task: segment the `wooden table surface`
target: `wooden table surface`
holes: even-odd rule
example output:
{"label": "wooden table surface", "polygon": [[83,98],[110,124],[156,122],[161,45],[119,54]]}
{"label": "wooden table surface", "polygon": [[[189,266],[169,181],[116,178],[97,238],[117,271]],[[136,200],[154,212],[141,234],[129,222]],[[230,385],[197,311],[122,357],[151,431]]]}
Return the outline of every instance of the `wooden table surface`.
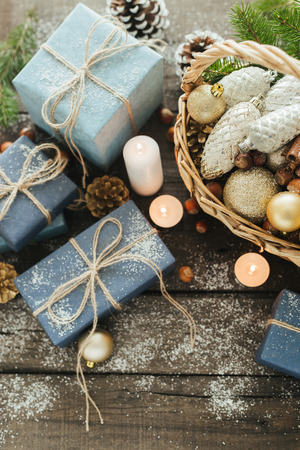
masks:
{"label": "wooden table surface", "polygon": [[[92,409],[90,433],[86,433],[84,422],[84,398],[75,379],[77,343],[61,350],[53,346],[22,298],[18,298],[5,305],[0,305],[0,390],[1,394],[0,413],[2,425],[0,431],[0,447],[4,449],[88,449],[123,450],[219,449],[225,447],[240,449],[300,449],[299,386],[297,380],[257,364],[254,359],[255,352],[264,334],[266,321],[277,293],[284,288],[300,291],[299,270],[290,263],[268,254],[264,255],[270,263],[271,273],[267,282],[258,289],[245,288],[236,282],[233,271],[235,260],[244,253],[258,250],[255,246],[234,236],[220,223],[202,213],[196,216],[186,215],[177,227],[160,231],[160,236],[177,259],[177,270],[166,279],[167,287],[174,297],[194,315],[198,330],[195,351],[190,353],[188,326],[181,314],[162,298],[157,285],[132,301],[122,312],[102,323],[103,327],[112,333],[116,348],[109,360],[86,373],[89,390],[103,413],[105,424],[100,426]],[[167,36],[169,47],[166,52],[164,105],[176,111],[181,82],[175,73],[174,51],[186,33],[197,28],[214,30],[224,37],[232,37],[227,15],[234,1],[167,0],[171,23]],[[52,32],[76,4],[75,0],[57,1],[33,0],[1,0],[0,38],[5,38],[7,32],[23,19],[25,10],[34,5],[39,16],[38,32],[40,43]],[[68,211],[66,215],[70,230],[69,234],[37,245],[30,245],[18,254],[6,253],[0,260],[13,264],[21,273],[96,221],[88,214]],[[167,128],[155,114],[141,132],[158,140],[162,153],[165,181],[159,194],[172,194],[184,202],[189,196],[177,171],[172,146],[166,139]],[[21,105],[19,124],[0,132],[1,141],[15,139],[23,126],[31,121]],[[189,264],[196,276],[191,284],[184,284],[178,278],[178,267]],[[151,199],[132,194],[132,198],[148,219]],[[121,157],[109,172],[128,181]],[[209,231],[202,236],[195,231],[195,222],[204,217],[209,223]],[[86,4],[102,14],[105,9],[105,0],[86,0]],[[78,166],[72,164],[69,170],[70,177],[78,180]],[[91,172],[90,180],[102,174],[98,169],[89,167]],[[46,136],[38,131],[37,142],[41,142]]]}

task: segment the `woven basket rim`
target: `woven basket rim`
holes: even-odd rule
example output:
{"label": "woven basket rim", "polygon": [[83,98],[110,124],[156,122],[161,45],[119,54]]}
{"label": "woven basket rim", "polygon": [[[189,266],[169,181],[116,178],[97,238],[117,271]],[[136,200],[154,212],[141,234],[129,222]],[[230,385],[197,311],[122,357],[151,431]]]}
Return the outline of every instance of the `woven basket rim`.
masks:
{"label": "woven basket rim", "polygon": [[300,79],[300,62],[276,47],[263,45],[250,41],[239,43],[232,40],[228,40],[221,43],[215,43],[209,50],[196,54],[189,71],[185,72],[182,83],[182,88],[185,93],[180,96],[178,102],[179,113],[174,127],[175,157],[178,169],[184,183],[192,196],[204,211],[222,221],[233,233],[258,245],[261,251],[265,250],[281,257],[287,259],[300,266],[300,245],[286,241],[271,234],[256,225],[232,212],[218,199],[211,193],[202,180],[199,172],[193,162],[188,151],[186,130],[190,119],[186,106],[188,96],[193,88],[203,83],[202,72],[216,60],[223,57],[232,56],[287,74],[293,75]]}

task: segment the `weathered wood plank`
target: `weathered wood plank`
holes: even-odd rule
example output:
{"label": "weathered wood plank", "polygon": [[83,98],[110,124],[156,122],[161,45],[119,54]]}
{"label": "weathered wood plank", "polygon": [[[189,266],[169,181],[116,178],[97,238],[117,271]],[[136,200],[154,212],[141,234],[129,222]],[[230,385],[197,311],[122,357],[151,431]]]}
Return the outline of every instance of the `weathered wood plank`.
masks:
{"label": "weathered wood plank", "polygon": [[102,426],[97,422],[96,414],[91,410],[91,425],[90,432],[86,434],[84,424],[84,397],[80,393],[74,376],[56,376],[0,375],[2,398],[0,409],[3,427],[0,436],[4,450],[15,448],[52,449],[95,449],[149,450],[198,449],[202,448],[217,449],[224,447],[244,449],[252,448],[293,449],[299,448],[299,384],[292,380],[281,377],[274,379],[262,377],[193,377],[175,376],[171,377],[139,376],[107,376],[87,377],[90,391],[102,412],[105,422]]}
{"label": "weathered wood plank", "polygon": [[[127,305],[122,312],[106,320],[102,326],[110,331],[115,341],[115,349],[110,359],[94,370],[103,373],[202,374],[211,375],[224,374],[247,375],[270,374],[279,374],[254,362],[254,354],[265,332],[264,326],[269,314],[273,300],[273,295],[241,294],[174,294],[174,298],[189,310],[196,322],[198,331],[197,340],[193,354],[190,350],[189,329],[186,319],[163,298],[154,294],[140,296]],[[75,344],[61,350],[53,345],[21,298],[6,305],[0,305],[0,371],[11,372],[75,372],[77,345]]]}

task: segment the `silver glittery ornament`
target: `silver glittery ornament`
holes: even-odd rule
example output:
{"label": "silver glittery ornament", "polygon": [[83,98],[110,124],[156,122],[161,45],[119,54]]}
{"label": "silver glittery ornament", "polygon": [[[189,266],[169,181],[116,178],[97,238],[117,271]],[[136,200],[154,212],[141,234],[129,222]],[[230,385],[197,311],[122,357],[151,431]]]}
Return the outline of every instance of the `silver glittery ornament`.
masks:
{"label": "silver glittery ornament", "polygon": [[235,71],[221,79],[219,82],[224,86],[224,94],[226,102],[226,108],[228,109],[238,103],[250,101],[254,97],[258,96],[260,94],[265,95],[270,88],[271,81],[274,79],[274,73],[270,71],[267,71],[257,67],[248,67]]}
{"label": "silver glittery ornament", "polygon": [[300,103],[275,110],[260,118],[253,122],[250,128],[248,138],[238,146],[243,154],[252,149],[255,149],[264,153],[271,153],[278,149],[290,141],[300,133]]}
{"label": "silver glittery ornament", "polygon": [[262,222],[266,217],[267,206],[271,198],[280,191],[279,185],[275,182],[273,174],[266,169],[259,167],[253,167],[247,171],[239,170],[230,175],[224,187],[223,195],[224,203],[228,209],[253,223],[258,224]]}
{"label": "silver glittery ornament", "polygon": [[261,116],[258,108],[261,106],[260,99],[255,98],[252,102],[242,102],[234,106],[223,115],[216,125],[207,139],[201,161],[201,173],[204,179],[214,179],[230,171],[234,166],[234,161],[239,152],[238,144],[247,136],[252,122]]}
{"label": "silver glittery ornament", "polygon": [[279,168],[285,167],[288,163],[288,161],[286,157],[283,153],[287,148],[287,146],[284,146],[271,153],[266,154],[267,159],[266,160],[266,167],[270,170],[275,173]]}
{"label": "silver glittery ornament", "polygon": [[268,92],[264,100],[264,105],[262,109],[262,115],[265,115],[273,111],[296,103],[300,103],[300,80],[290,75],[286,75],[278,81],[272,87]]}

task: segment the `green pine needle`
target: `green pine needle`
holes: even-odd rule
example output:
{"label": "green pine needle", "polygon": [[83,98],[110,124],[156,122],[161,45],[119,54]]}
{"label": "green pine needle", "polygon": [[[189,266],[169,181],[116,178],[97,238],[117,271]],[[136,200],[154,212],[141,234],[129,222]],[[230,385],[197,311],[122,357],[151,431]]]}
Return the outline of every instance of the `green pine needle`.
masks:
{"label": "green pine needle", "polygon": [[209,84],[213,84],[221,80],[225,76],[229,74],[246,66],[246,62],[233,58],[232,59],[226,58],[227,59],[218,60],[210,66],[204,71],[202,76],[204,81]]}
{"label": "green pine needle", "polygon": [[254,7],[261,11],[261,12],[268,13],[272,12],[276,9],[280,9],[288,7],[294,3],[295,3],[294,0],[256,0],[258,1],[254,2]]}
{"label": "green pine needle", "polygon": [[14,122],[17,118],[16,113],[15,115],[17,101],[14,92],[11,87],[14,78],[28,62],[34,54],[36,47],[36,35],[35,28],[37,21],[37,17],[34,10],[29,10],[27,13],[23,24],[17,26],[8,34],[6,42],[0,42],[0,84],[1,88],[0,97],[0,124],[6,126],[10,123]]}
{"label": "green pine needle", "polygon": [[2,85],[0,82],[0,125],[6,127],[12,123],[16,122],[18,117],[19,107],[16,92],[10,87],[6,85]]}
{"label": "green pine needle", "polygon": [[280,47],[288,53],[293,56],[299,59],[300,57],[300,2],[298,8],[296,5],[290,8],[285,9],[275,10],[272,15],[272,28],[277,36],[280,42]]}
{"label": "green pine needle", "polygon": [[277,42],[276,37],[270,28],[268,21],[264,14],[258,10],[251,4],[244,5],[242,1],[241,4],[236,4],[231,8],[232,12],[229,16],[230,22],[234,29],[234,35],[239,41],[252,40],[262,44],[276,45]]}

